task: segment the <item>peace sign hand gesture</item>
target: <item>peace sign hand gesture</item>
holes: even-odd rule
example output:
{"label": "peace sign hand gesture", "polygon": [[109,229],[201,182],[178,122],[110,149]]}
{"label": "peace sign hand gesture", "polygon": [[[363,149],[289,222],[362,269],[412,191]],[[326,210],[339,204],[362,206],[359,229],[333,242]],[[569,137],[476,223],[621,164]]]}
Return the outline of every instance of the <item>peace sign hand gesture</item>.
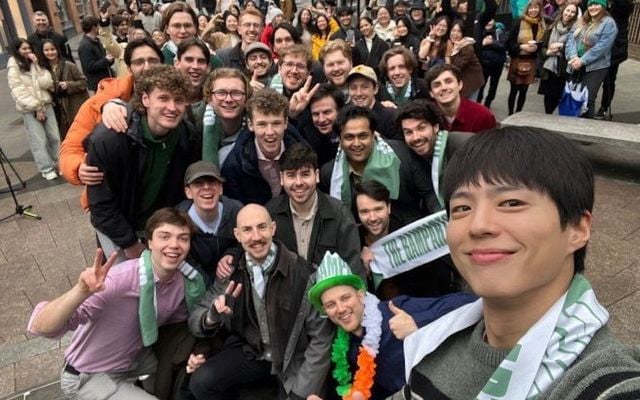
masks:
{"label": "peace sign hand gesture", "polygon": [[104,264],[101,263],[103,258],[103,250],[99,248],[96,251],[96,255],[92,266],[84,270],[80,275],[78,280],[78,284],[82,291],[90,293],[96,293],[102,291],[104,288],[105,279],[109,270],[114,264],[118,254],[116,251],[112,253]]}
{"label": "peace sign hand gesture", "polygon": [[230,281],[226,289],[224,294],[220,295],[214,299],[206,315],[205,324],[210,327],[214,326],[219,322],[222,315],[231,316],[233,313],[233,307],[235,300],[239,297],[242,290],[242,284]]}
{"label": "peace sign hand gesture", "polygon": [[289,105],[289,114],[293,117],[297,117],[308,105],[311,99],[315,93],[319,90],[320,86],[318,83],[311,88],[312,77],[310,75],[306,81],[302,88],[293,94],[290,100]]}

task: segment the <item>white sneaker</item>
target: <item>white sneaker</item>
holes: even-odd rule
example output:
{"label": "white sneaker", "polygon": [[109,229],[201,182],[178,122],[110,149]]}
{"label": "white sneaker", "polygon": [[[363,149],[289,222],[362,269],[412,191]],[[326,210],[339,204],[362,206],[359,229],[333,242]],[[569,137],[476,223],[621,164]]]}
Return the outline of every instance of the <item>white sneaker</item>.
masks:
{"label": "white sneaker", "polygon": [[49,170],[51,171],[41,173],[42,177],[47,180],[50,181],[56,179],[58,176],[55,171],[56,170]]}

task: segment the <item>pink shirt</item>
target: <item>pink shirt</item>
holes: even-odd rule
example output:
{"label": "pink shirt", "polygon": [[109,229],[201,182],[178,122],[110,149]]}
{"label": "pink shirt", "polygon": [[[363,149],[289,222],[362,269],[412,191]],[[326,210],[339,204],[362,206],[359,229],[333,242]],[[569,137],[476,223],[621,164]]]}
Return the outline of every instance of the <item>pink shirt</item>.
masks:
{"label": "pink shirt", "polygon": [[[131,369],[136,358],[143,347],[138,316],[139,280],[138,259],[126,261],[113,267],[106,278],[104,290],[91,296],[81,304],[68,321],[66,326],[59,331],[45,336],[52,338],[60,337],[70,330],[75,330],[71,343],[65,352],[65,360],[80,372],[89,373],[125,371]],[[169,281],[161,282],[154,273],[156,289],[158,326],[187,320],[188,314],[184,298],[184,285],[182,275],[177,271]],[[32,314],[27,328],[30,333],[40,335],[32,330],[33,319],[48,302],[42,302],[37,305]]]}

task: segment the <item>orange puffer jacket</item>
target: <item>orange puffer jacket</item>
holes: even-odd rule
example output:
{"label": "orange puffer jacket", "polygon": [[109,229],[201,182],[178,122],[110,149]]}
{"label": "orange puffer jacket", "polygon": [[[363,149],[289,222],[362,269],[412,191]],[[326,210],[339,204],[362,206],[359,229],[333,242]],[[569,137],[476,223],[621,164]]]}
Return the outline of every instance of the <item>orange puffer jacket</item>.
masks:
{"label": "orange puffer jacket", "polygon": [[[80,165],[84,160],[86,155],[83,146],[83,141],[94,129],[101,121],[101,115],[102,107],[110,100],[118,98],[124,101],[128,102],[131,98],[133,94],[133,75],[129,75],[118,78],[108,78],[104,79],[99,83],[96,94],[83,103],[67,133],[65,139],[60,146],[59,167],[62,174],[69,183],[76,185],[82,184],[78,176],[78,170]],[[85,210],[89,208],[85,189],[81,197],[81,205]]]}

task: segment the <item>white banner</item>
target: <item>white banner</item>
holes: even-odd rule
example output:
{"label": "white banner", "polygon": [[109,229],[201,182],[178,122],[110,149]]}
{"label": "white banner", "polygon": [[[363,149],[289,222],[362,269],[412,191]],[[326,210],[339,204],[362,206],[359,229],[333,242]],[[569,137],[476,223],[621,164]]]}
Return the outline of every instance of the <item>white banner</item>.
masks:
{"label": "white banner", "polygon": [[381,274],[385,279],[410,270],[418,266],[422,265],[449,253],[449,249],[446,240],[446,227],[448,219],[445,211],[440,211],[410,224],[378,240],[371,245],[370,249],[373,253],[373,260],[370,265],[371,270],[376,273]]}

